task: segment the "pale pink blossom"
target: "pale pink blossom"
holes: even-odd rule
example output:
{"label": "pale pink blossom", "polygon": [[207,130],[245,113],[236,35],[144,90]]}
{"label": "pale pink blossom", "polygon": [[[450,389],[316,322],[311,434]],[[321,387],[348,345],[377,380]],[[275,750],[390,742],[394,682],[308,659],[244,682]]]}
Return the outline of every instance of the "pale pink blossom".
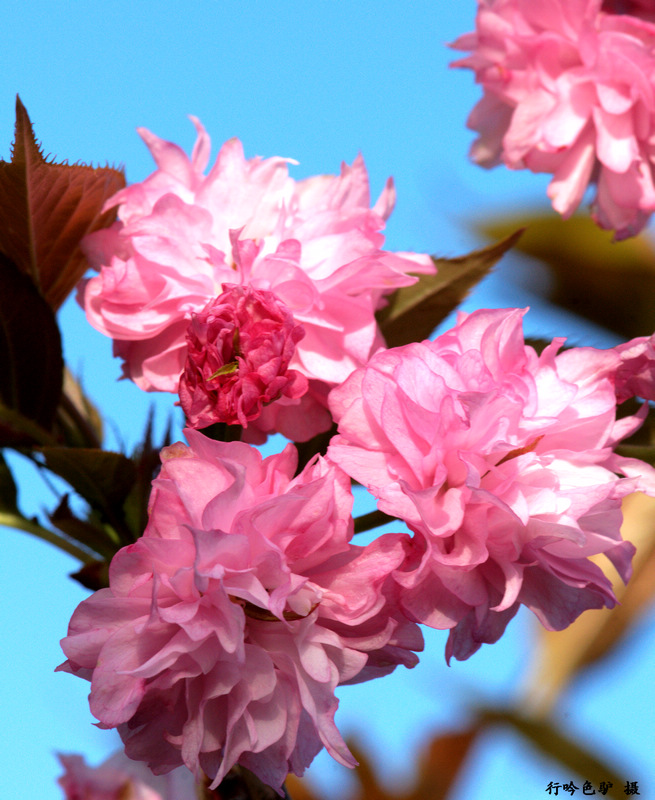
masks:
{"label": "pale pink blossom", "polygon": [[100,274],[81,283],[79,298],[92,325],[114,340],[114,352],[124,360],[124,373],[143,389],[176,392],[186,357],[186,332],[192,313],[198,313],[221,292],[223,283],[242,283],[275,293],[307,332],[298,344],[291,365],[311,382],[320,383],[315,396],[324,396],[328,388],[342,381],[383,342],[374,315],[388,293],[417,279],[409,274],[435,271],[430,257],[383,251],[383,229],[396,199],[391,179],[371,209],[368,176],[360,155],[351,166],[343,165],[340,176],[319,176],[296,182],[289,177],[287,158],[245,159],[241,143],[235,138],[223,144],[213,168],[205,175],[210,146],[208,135],[196,119],[198,137],[190,160],[179,147],[144,130],[140,131],[157,164],[157,170],[144,181],[119,191],[106,205],[119,207],[116,225],[85,238],[84,247],[90,261]]}
{"label": "pale pink blossom", "polygon": [[539,355],[522,340],[522,310],[481,310],[460,318],[456,326],[436,339],[379,352],[341,386],[331,391],[329,402],[341,434],[333,439],[327,455],[377,496],[379,509],[406,522],[413,534],[412,553],[393,577],[403,587],[402,604],[411,618],[437,628],[450,629],[446,656],[465,659],[483,643],[496,641],[521,604],[531,609],[548,629],[563,629],[585,609],[615,605],[610,582],[588,556],[604,553],[625,581],[629,576],[633,545],[620,539],[621,498],[638,489],[655,495],[655,472],[644,463],[613,454],[612,446],[639,427],[644,415],[616,420],[616,390],[626,393],[626,376],[615,378],[623,364],[622,351],[571,350],[556,354],[564,340],[556,340]]}
{"label": "pale pink blossom", "polygon": [[215,788],[235,763],[246,767],[279,792],[289,770],[300,775],[323,745],[338,762],[352,767],[355,763],[335,724],[335,686],[387,674],[399,664],[413,666],[422,643],[418,628],[402,616],[395,603],[396,589],[387,577],[404,559],[406,543],[402,535],[388,535],[365,548],[351,545],[352,526],[350,481],[342,471],[318,456],[294,479],[297,457],[293,445],[265,459],[247,443],[218,443],[188,429],[189,447],[179,443],[163,450],[161,473],[153,484],[149,522],[143,537],[115,555],[110,567],[110,586],[79,604],[62,645],[68,659],[61,668],[91,681],[90,708],[103,727],[117,727],[129,757],[144,761],[159,775],[184,764],[200,779],[205,772]]}
{"label": "pale pink blossom", "polygon": [[195,781],[190,771],[182,767],[164,776],[155,776],[143,763],[129,760],[121,750],[97,767],[90,767],[82,756],[60,754],[58,757],[65,771],[58,781],[64,792],[65,800],[193,800],[196,796]]}
{"label": "pale pink blossom", "polygon": [[[308,382],[304,375],[288,368],[297,344],[304,335],[304,328],[296,323],[287,308],[273,294],[246,286],[223,284],[222,293],[197,314],[193,314],[187,332],[187,360],[179,386],[180,401],[189,425],[194,428],[202,428],[215,423],[239,424],[246,427],[260,417],[265,406],[281,398],[296,400],[308,391]],[[281,422],[272,427],[292,438],[294,432]]]}
{"label": "pale pink blossom", "polygon": [[527,0],[479,0],[475,32],[460,37],[452,46],[472,53],[452,65],[471,68],[485,93],[468,118],[468,126],[480,133],[470,152],[473,159],[486,168],[502,163],[511,168],[554,174],[547,192],[556,211],[567,217],[580,205],[589,184],[597,188],[591,210],[600,226],[615,230],[617,240],[640,232],[655,209],[655,18],[650,1],[554,0],[544,4]]}

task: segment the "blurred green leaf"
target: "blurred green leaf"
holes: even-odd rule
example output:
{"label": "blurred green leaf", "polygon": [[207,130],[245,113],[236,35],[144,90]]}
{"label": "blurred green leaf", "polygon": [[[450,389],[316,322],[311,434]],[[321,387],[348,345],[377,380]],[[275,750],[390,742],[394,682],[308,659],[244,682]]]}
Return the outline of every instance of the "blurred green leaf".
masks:
{"label": "blurred green leaf", "polygon": [[505,725],[510,727],[524,738],[539,752],[553,759],[567,768],[566,779],[573,778],[572,772],[581,779],[590,781],[596,787],[603,781],[614,784],[606,796],[619,800],[625,797],[623,790],[626,778],[621,776],[615,765],[609,764],[568,736],[552,720],[532,718],[510,709],[480,709],[479,718],[482,725],[487,726]]}
{"label": "blurred green leaf", "polygon": [[378,311],[376,316],[388,347],[395,347],[428,338],[434,330],[466,297],[471,289],[490,271],[493,266],[521,237],[523,230],[516,230],[500,242],[454,259],[433,258],[437,271],[437,275],[421,275],[415,284],[398,289],[388,297],[388,305]]}
{"label": "blurred green leaf", "polygon": [[[351,739],[347,740],[348,747],[358,763],[358,767],[351,774],[357,786],[353,794],[348,796],[354,800],[446,800],[449,795],[472,748],[481,729],[480,725],[477,721],[464,730],[444,732],[431,739],[417,760],[415,771],[416,775],[410,788],[392,791],[388,791],[379,775],[375,760],[355,741]],[[286,781],[293,800],[329,800],[323,794],[314,791],[308,781],[299,779],[291,774]]]}
{"label": "blurred green leaf", "polygon": [[476,224],[476,230],[494,240],[516,229],[519,224],[527,229],[517,245],[517,250],[544,263],[553,277],[553,287],[545,293],[550,301],[617,333],[626,338],[652,334],[655,329],[655,248],[646,233],[617,243],[612,241],[612,233],[599,229],[591,219],[585,216],[574,216],[567,220],[551,215],[534,214],[491,219]]}
{"label": "blurred green leaf", "polygon": [[53,444],[57,442],[50,433],[31,420],[0,402],[0,447],[23,447],[38,444]]}

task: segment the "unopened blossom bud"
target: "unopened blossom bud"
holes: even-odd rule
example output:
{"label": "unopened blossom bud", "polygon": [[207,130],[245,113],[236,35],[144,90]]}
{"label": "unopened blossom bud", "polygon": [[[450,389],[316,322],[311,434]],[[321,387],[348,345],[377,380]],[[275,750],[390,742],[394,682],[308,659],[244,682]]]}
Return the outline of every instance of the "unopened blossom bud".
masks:
{"label": "unopened blossom bud", "polygon": [[307,377],[288,367],[298,342],[305,334],[303,326],[297,323],[287,308],[273,293],[248,286],[223,284],[223,293],[209,302],[202,311],[193,315],[187,331],[188,356],[179,389],[180,400],[190,426],[200,429],[216,422],[246,425],[259,417],[264,406],[283,396],[292,399],[297,399],[307,392]]}

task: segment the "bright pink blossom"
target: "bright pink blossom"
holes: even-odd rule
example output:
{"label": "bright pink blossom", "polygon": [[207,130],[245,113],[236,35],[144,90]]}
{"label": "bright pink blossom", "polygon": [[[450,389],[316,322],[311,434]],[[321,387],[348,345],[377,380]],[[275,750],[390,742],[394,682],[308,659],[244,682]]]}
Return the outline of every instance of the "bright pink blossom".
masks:
{"label": "bright pink blossom", "polygon": [[342,765],[356,764],[334,723],[336,686],[387,674],[400,663],[413,667],[422,642],[419,630],[397,610],[389,574],[404,561],[403,536],[391,535],[364,548],[349,544],[352,531],[350,479],[340,470],[318,456],[295,479],[296,452],[293,446],[263,460],[258,451],[242,442],[220,443],[188,430],[189,447],[179,443],[163,450],[161,473],[153,484],[149,522],[143,537],[115,555],[110,567],[110,586],[80,603],[62,645],[68,659],[61,668],[91,680],[90,708],[103,727],[118,727],[129,757],[147,762],[155,773],[164,773],[184,763],[199,779],[204,771],[217,786],[232,766],[240,763],[278,791],[290,770],[300,775],[323,745]]}
{"label": "bright pink blossom", "polygon": [[298,346],[290,366],[318,386],[315,397],[324,397],[328,388],[342,381],[382,343],[374,315],[388,293],[417,279],[409,274],[435,271],[430,257],[384,251],[382,230],[396,200],[391,179],[371,209],[367,171],[360,155],[337,176],[319,176],[298,182],[289,178],[286,158],[245,159],[239,140],[225,142],[212,169],[205,175],[210,149],[209,137],[196,119],[198,137],[190,160],[180,148],[144,130],[140,131],[157,164],[157,170],[143,182],[126,187],[109,200],[108,206],[118,206],[118,222],[112,227],[93,234],[85,240],[86,254],[101,274],[82,283],[79,298],[92,325],[114,340],[114,352],[124,360],[124,373],[143,389],[176,392],[186,358],[186,331],[193,312],[198,313],[221,292],[223,283],[244,283],[276,294],[307,332]]}
{"label": "bright pink blossom", "polygon": [[66,800],[191,800],[196,797],[195,782],[191,773],[184,766],[164,776],[155,776],[144,764],[127,759],[124,753],[120,751],[96,768],[87,765],[83,757],[79,755],[58,755],[59,759],[66,772],[57,780],[64,791]]}
{"label": "bright pink blossom", "polygon": [[[302,326],[296,323],[287,308],[271,293],[255,289],[251,286],[238,286],[223,284],[222,293],[197,314],[193,314],[187,332],[187,360],[179,388],[180,400],[190,427],[199,428],[218,422],[245,426],[260,417],[265,406],[281,397],[295,400],[307,393],[308,385],[305,376],[288,368],[297,344],[305,334]],[[278,424],[273,427],[293,439],[293,431],[287,431],[287,426]]]}
{"label": "bright pink blossom", "polygon": [[626,363],[616,351],[573,350],[556,354],[563,340],[556,340],[539,355],[523,342],[521,310],[482,310],[460,317],[457,325],[436,339],[380,352],[329,395],[330,404],[341,434],[333,439],[327,455],[377,496],[380,510],[406,521],[413,534],[413,552],[394,576],[404,591],[402,603],[411,618],[437,628],[450,629],[447,657],[466,658],[484,642],[495,642],[522,603],[531,609],[548,629],[563,629],[584,610],[616,604],[608,579],[588,557],[603,552],[625,581],[629,576],[633,545],[620,539],[621,498],[637,489],[655,493],[655,472],[643,463],[613,454],[612,446],[640,426],[642,416],[616,420],[616,390],[626,390],[625,374],[615,386],[617,373]]}
{"label": "bright pink blossom", "polygon": [[597,186],[592,213],[600,226],[615,230],[618,239],[639,233],[655,208],[655,18],[650,1],[554,0],[542,4],[531,0],[479,0],[475,32],[460,37],[452,46],[472,53],[453,65],[473,69],[485,93],[472,112],[467,124],[480,134],[471,151],[472,159],[488,168],[503,162],[507,167],[554,174],[548,192],[555,210],[567,218],[579,205],[589,184]]}

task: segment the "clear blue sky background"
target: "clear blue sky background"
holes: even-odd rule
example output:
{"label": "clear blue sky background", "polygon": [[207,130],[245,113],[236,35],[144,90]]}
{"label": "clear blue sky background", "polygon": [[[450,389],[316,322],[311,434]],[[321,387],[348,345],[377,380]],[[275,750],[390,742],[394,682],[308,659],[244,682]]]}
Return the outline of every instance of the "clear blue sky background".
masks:
{"label": "clear blue sky background", "polygon": [[[187,114],[199,116],[216,146],[233,135],[243,140],[247,155],[294,157],[294,177],[338,171],[340,162],[364,153],[375,197],[390,173],[397,179],[398,203],[387,230],[387,247],[455,256],[479,244],[470,231],[472,221],[485,213],[530,205],[545,208],[545,179],[524,173],[484,172],[466,162],[471,136],[464,119],[480,94],[469,73],[446,68],[453,55],[444,45],[473,26],[474,0],[256,2],[247,0],[58,2],[6,0],[3,9],[3,45],[0,51],[0,154],[6,159],[13,134],[15,93],[19,92],[46,152],[73,161],[124,163],[129,181],[142,180],[154,167],[134,128],[142,125],[190,150],[195,136]],[[14,531],[2,530],[0,613],[4,657],[0,661],[0,708],[3,746],[0,751],[0,798],[60,800],[54,751],[83,753],[95,764],[115,747],[114,735],[92,727],[86,701],[87,683],[52,671],[62,658],[58,643],[74,608],[87,594],[67,577],[77,563],[49,546]],[[430,733],[456,726],[468,701],[517,697],[534,633],[528,614],[519,616],[502,642],[449,669],[442,660],[446,634],[429,632],[421,666],[369,684],[344,689],[337,720],[345,734],[355,733],[371,751],[388,781],[407,781],[419,746]],[[654,711],[652,703],[653,619],[651,614],[620,656],[573,689],[560,710],[568,732],[631,768],[623,777],[644,786],[655,771],[653,756]],[[136,443],[152,399],[126,382],[118,382],[119,364],[111,358],[110,342],[90,328],[72,300],[61,312],[66,358],[127,444]],[[539,758],[514,738],[496,733],[481,744],[456,796],[470,800],[543,797],[548,781],[569,781],[562,768]],[[531,267],[509,260],[474,295],[467,306],[526,306],[534,301],[526,287]],[[583,333],[568,315],[543,308],[528,315],[527,331],[544,335],[569,335],[606,347],[614,341],[597,329]],[[342,797],[345,778],[321,755],[310,772],[331,798]],[[26,473],[21,502],[32,513],[55,506],[54,498]],[[170,411],[171,397],[157,397],[159,428]]]}

